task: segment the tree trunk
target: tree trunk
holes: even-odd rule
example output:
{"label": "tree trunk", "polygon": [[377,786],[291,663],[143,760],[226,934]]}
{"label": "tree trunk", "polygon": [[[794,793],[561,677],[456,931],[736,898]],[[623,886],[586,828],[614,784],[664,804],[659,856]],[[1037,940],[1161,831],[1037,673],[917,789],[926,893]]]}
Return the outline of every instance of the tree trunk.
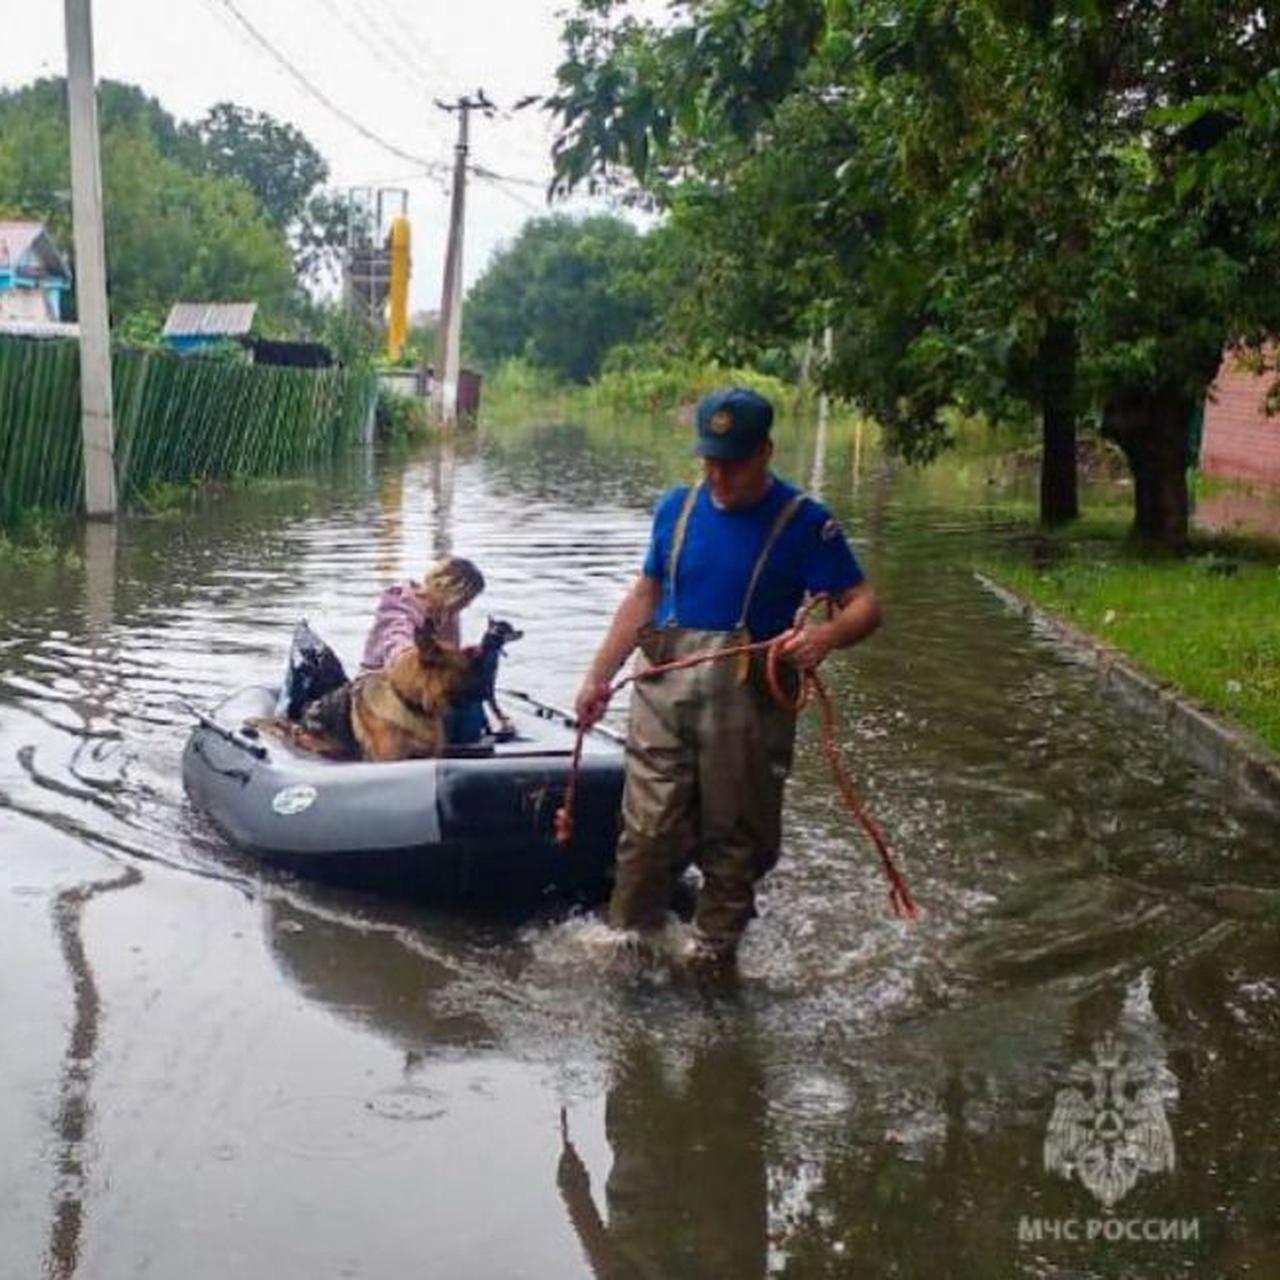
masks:
{"label": "tree trunk", "polygon": [[1076,445],[1076,415],[1075,394],[1077,339],[1074,325],[1067,321],[1052,320],[1042,340],[1038,354],[1042,411],[1042,462],[1040,476],[1040,523],[1048,528],[1075,521],[1079,514]]}
{"label": "tree trunk", "polygon": [[1189,429],[1195,404],[1191,397],[1175,386],[1129,390],[1114,396],[1103,412],[1103,432],[1125,452],[1134,480],[1134,521],[1132,533],[1136,542],[1151,548],[1179,553],[1187,548],[1189,531],[1189,499],[1186,475]]}

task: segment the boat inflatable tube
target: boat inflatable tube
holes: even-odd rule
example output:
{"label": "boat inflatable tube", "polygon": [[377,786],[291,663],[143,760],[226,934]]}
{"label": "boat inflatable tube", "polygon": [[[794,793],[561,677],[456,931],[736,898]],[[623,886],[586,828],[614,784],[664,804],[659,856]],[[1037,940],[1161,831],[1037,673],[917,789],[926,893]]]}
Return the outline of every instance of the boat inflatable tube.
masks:
{"label": "boat inflatable tube", "polygon": [[455,748],[439,758],[389,763],[340,762],[324,759],[247,727],[246,722],[273,714],[279,693],[275,688],[251,687],[234,694],[209,714],[190,708],[198,720],[184,750],[182,772],[187,794],[237,848],[250,856],[318,879],[394,891],[426,891],[434,894],[510,898],[557,889],[592,896],[607,891],[618,837],[625,754],[621,736],[599,725],[585,735],[576,801],[575,836],[567,850],[554,843],[554,815],[564,800],[576,730],[572,715],[520,692],[503,690],[501,701],[517,732],[510,740],[485,739],[473,746]]}

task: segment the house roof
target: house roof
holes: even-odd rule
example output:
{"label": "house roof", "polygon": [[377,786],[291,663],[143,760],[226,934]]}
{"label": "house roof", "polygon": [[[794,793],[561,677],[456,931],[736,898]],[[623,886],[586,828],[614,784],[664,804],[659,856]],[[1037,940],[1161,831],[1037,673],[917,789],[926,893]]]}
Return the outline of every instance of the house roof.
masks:
{"label": "house roof", "polygon": [[37,221],[0,220],[0,267],[13,272],[24,266],[26,273],[36,276],[58,276],[69,281],[71,274],[66,262],[58,252],[42,223]]}
{"label": "house roof", "polygon": [[238,336],[250,332],[257,306],[256,302],[222,303],[190,303],[180,302],[174,304],[169,313],[162,331],[162,337],[219,336]]}

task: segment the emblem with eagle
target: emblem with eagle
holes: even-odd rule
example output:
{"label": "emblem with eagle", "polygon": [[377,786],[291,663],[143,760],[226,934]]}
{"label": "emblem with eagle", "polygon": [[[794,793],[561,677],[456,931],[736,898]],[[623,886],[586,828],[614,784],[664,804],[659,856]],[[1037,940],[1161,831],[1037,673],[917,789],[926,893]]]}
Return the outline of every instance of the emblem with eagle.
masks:
{"label": "emblem with eagle", "polygon": [[1132,1189],[1142,1174],[1173,1171],[1175,1161],[1173,1140],[1153,1070],[1131,1061],[1110,1033],[1094,1045],[1094,1063],[1077,1063],[1070,1071],[1071,1085],[1058,1091],[1044,1146],[1044,1168],[1069,1180],[1075,1176],[1109,1210]]}

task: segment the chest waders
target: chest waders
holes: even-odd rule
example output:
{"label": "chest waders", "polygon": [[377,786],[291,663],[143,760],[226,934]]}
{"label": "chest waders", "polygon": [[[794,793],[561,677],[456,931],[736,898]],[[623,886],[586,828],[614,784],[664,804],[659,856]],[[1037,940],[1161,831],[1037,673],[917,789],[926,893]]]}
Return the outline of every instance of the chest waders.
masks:
{"label": "chest waders", "polygon": [[[792,759],[796,717],[769,696],[759,663],[747,670],[734,658],[666,673],[634,684],[629,722],[627,770],[610,922],[615,928],[652,929],[663,925],[676,875],[693,862],[704,875],[694,922],[702,944],[727,959],[755,912],[754,883],[775,865],[779,856],[783,794]],[[776,516],[753,568],[733,631],[691,629],[679,625],[678,573],[687,531],[701,486],[692,486],[679,515],[668,561],[673,615],[671,624],[642,631],[638,669],[733,646],[750,640],[745,621],[768,559],[805,497],[797,493]]]}

